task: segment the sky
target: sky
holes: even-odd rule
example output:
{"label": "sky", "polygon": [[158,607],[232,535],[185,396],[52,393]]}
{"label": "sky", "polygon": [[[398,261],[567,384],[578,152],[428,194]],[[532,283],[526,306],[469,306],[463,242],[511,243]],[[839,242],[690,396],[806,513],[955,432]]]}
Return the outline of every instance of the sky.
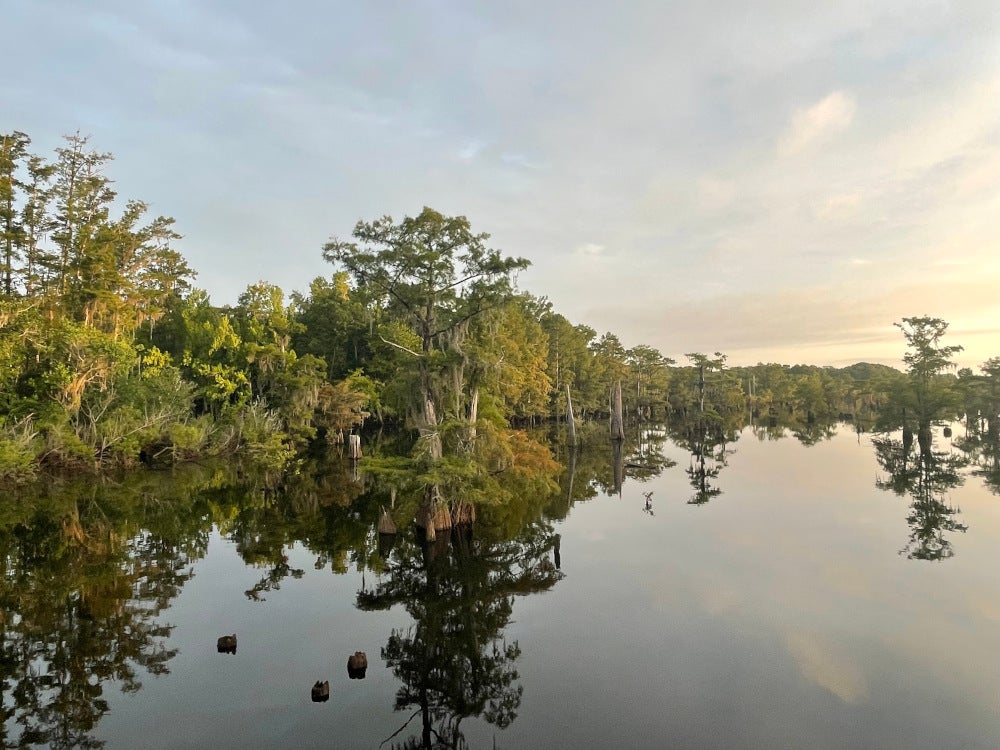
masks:
{"label": "sky", "polygon": [[834,4],[771,0],[676,3],[659,0],[468,0],[351,2],[228,0],[3,0],[0,10],[7,64],[0,81],[0,133],[19,129],[32,137],[34,152],[51,155],[63,135],[78,131],[116,158],[108,170],[122,198],[142,199],[158,214],[172,216],[184,238],[177,245],[216,304],[233,303],[246,286],[264,279],[291,293],[334,271],[320,254],[330,237],[347,238],[358,220],[417,215],[425,205],[448,215],[463,215],[502,252],[532,260],[518,287],[546,298],[570,321],[617,334],[627,347],[646,343],[683,362],[685,352],[724,352],[732,365],[771,362],[841,365],[863,360],[899,365],[905,345],[893,323],[907,316],[934,315],[951,323],[946,343],[964,345],[958,364],[974,367],[1000,352],[1000,6],[995,0],[839,0]]}

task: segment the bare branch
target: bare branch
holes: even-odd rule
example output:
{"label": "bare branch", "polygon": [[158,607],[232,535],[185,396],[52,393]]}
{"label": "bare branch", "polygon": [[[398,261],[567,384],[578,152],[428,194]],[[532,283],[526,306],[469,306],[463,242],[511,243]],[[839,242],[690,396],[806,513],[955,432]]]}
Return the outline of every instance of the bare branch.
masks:
{"label": "bare branch", "polygon": [[414,356],[419,357],[423,355],[410,349],[400,344],[393,342],[389,341],[380,335],[379,337],[383,343],[395,347],[404,351]]}

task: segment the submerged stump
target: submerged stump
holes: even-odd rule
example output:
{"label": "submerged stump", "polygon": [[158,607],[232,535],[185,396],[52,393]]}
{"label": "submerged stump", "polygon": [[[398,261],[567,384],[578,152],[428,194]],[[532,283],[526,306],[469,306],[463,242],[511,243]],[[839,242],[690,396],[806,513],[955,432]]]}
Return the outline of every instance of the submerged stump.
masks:
{"label": "submerged stump", "polygon": [[311,690],[311,698],[313,702],[327,702],[330,694],[329,681],[317,681],[313,686]]}
{"label": "submerged stump", "polygon": [[364,679],[365,677],[368,664],[366,654],[366,652],[358,651],[349,657],[347,664],[349,679]]}

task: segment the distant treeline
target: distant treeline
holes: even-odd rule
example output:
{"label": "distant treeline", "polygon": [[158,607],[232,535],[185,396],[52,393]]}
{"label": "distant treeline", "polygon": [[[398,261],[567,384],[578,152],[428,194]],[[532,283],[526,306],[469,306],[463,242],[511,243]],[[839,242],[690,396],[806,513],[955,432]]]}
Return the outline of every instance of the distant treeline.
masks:
{"label": "distant treeline", "polygon": [[[356,224],[351,241],[330,241],[322,251],[334,268],[329,277],[315,279],[306,292],[289,294],[264,281],[249,286],[234,306],[213,306],[207,293],[192,286],[194,272],[173,245],[180,238],[170,217],[149,217],[143,201],[120,202],[106,172],[112,156],[92,150],[86,137],[70,135],[50,159],[31,153],[29,136],[16,132],[0,135],[0,478],[9,481],[32,476],[43,468],[99,468],[225,454],[245,455],[277,468],[316,440],[336,441],[368,419],[412,429],[417,452],[432,461],[446,455],[469,457],[502,469],[525,459],[527,452],[510,441],[510,427],[564,416],[568,388],[578,417],[605,416],[611,387],[620,380],[628,418],[657,420],[678,415],[793,414],[810,419],[848,418],[873,420],[887,409],[910,375],[889,367],[862,363],[841,369],[771,364],[727,368],[724,354],[689,353],[681,365],[645,344],[626,349],[616,335],[569,322],[547,299],[516,291],[515,276],[529,261],[505,256],[487,245],[488,235],[474,233],[465,217],[446,217],[430,209],[397,222],[389,217]],[[932,374],[948,393],[935,415],[996,414],[998,359],[985,364],[982,376],[941,367]]]}

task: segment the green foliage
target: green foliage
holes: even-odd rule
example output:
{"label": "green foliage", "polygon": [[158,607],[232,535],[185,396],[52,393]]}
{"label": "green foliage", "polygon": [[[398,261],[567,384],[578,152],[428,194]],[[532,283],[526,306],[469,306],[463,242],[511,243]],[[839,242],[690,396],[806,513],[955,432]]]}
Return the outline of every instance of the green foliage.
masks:
{"label": "green foliage", "polygon": [[925,430],[933,423],[956,416],[961,408],[961,395],[957,389],[957,378],[943,373],[954,366],[952,357],[963,349],[959,345],[942,345],[941,341],[949,325],[941,319],[926,317],[911,317],[895,324],[902,332],[909,348],[902,358],[907,367],[907,376],[893,381],[886,406],[880,417],[878,428],[887,430],[900,426]]}
{"label": "green foliage", "polygon": [[432,435],[438,419],[447,411],[460,418],[473,416],[465,411],[474,408],[474,393],[467,391],[465,347],[470,321],[509,300],[513,294],[513,274],[529,265],[526,259],[506,257],[486,245],[488,234],[474,234],[466,217],[447,217],[426,207],[417,217],[407,217],[397,223],[387,216],[371,222],[358,222],[352,234],[357,242],[330,241],[324,248],[324,258],[338,265],[353,278],[358,294],[371,309],[373,318],[394,320],[405,325],[419,344],[412,347],[405,342],[380,336],[383,343],[409,356],[404,366],[416,375],[417,387],[411,394],[405,411],[414,417],[416,426]]}
{"label": "green foliage", "polygon": [[236,430],[240,450],[261,466],[273,470],[280,470],[294,457],[295,451],[286,441],[282,428],[281,416],[269,408],[263,401],[255,400],[241,406],[231,417],[232,424]]}
{"label": "green foliage", "polygon": [[22,482],[33,478],[37,472],[38,435],[30,418],[26,418],[17,423],[10,425],[0,422],[0,482]]}

